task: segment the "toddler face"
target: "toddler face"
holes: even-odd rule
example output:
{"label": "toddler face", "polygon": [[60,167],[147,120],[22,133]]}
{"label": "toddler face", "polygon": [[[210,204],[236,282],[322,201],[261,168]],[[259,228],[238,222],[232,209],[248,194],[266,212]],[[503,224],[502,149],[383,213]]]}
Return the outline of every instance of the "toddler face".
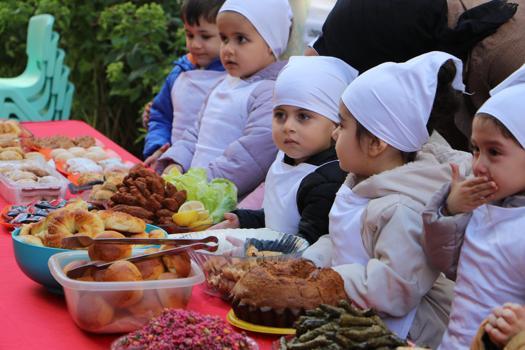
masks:
{"label": "toddler face", "polygon": [[474,175],[479,177],[484,176],[496,183],[498,189],[495,194],[494,200],[499,200],[525,190],[525,150],[511,138],[506,137],[494,122],[490,119],[482,117],[476,116],[473,122],[472,134],[471,139],[473,151],[473,162],[472,166]]}
{"label": "toddler face", "polygon": [[336,152],[340,163],[340,167],[342,170],[363,176],[369,176],[367,154],[362,150],[361,140],[356,136],[357,124],[355,119],[346,107],[341,102],[339,113],[341,121],[339,125],[333,134],[333,137],[336,141]]}
{"label": "toddler face", "polygon": [[224,67],[229,74],[235,77],[246,78],[250,76],[274,62],[275,58],[271,50],[252,24],[243,16],[235,12],[229,11],[219,13],[217,19],[217,23],[219,30],[221,42],[220,55],[221,61]]}
{"label": "toddler face", "polygon": [[199,20],[199,24],[191,25],[184,21],[184,25],[186,36],[186,45],[188,50],[191,54],[199,67],[206,67],[216,59],[219,57],[220,51],[220,40],[217,25],[209,22],[202,17]]}
{"label": "toddler face", "polygon": [[298,164],[304,161],[308,158],[331,147],[332,143],[331,135],[336,126],[332,121],[315,112],[294,106],[286,105],[275,107],[273,112],[272,135],[274,142],[278,148],[291,158]]}

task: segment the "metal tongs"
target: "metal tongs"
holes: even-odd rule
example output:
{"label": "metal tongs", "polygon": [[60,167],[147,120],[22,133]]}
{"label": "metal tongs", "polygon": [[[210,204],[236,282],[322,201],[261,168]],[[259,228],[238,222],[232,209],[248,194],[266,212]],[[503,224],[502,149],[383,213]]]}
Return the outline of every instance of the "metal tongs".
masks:
{"label": "metal tongs", "polygon": [[215,236],[210,236],[200,239],[184,239],[162,238],[95,238],[85,235],[73,235],[62,239],[61,243],[63,249],[72,249],[85,248],[95,243],[98,244],[137,244],[156,245],[160,244],[173,245],[184,245],[196,243],[218,243],[218,238]]}
{"label": "metal tongs", "polygon": [[[206,250],[212,252],[216,251],[218,249],[218,245],[215,243],[209,242],[211,243],[195,243],[187,245],[182,245],[171,249],[159,251],[154,253],[146,254],[135,256],[125,259],[120,259],[127,261],[135,263],[153,258],[156,258],[167,255],[174,255],[182,252],[188,250]],[[82,277],[85,272],[92,269],[97,270],[101,270],[106,268],[115,262],[109,262],[93,261],[93,262],[74,268],[70,270],[66,273],[67,277],[72,278],[72,279]]]}

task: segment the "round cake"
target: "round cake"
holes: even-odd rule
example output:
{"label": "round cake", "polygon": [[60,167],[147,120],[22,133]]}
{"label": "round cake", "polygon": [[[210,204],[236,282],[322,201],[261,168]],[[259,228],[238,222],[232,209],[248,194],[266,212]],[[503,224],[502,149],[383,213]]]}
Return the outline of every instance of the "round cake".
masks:
{"label": "round cake", "polygon": [[299,259],[284,261],[271,261],[263,262],[246,273],[235,285],[231,292],[233,309],[237,317],[248,322],[256,324],[277,327],[291,327],[294,321],[307,310],[315,308],[321,304],[336,305],[341,300],[349,300],[345,293],[343,280],[338,273],[329,268],[318,268],[310,261]]}

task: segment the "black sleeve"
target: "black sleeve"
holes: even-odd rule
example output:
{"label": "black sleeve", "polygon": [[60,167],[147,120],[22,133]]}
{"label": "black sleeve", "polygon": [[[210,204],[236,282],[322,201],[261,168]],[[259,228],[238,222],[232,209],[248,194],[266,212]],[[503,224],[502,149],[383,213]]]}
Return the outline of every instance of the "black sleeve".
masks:
{"label": "black sleeve", "polygon": [[240,228],[261,228],[265,227],[265,217],[263,209],[256,210],[242,209],[238,209],[231,212],[238,216],[240,224]]}
{"label": "black sleeve", "polygon": [[314,172],[305,177],[301,183],[297,195],[297,202],[299,213],[301,217],[299,224],[298,235],[304,238],[311,244],[315,243],[320,237],[328,233],[329,220],[328,215],[335,199],[335,195],[343,183],[347,174],[339,168],[339,162],[331,162],[319,168]]}

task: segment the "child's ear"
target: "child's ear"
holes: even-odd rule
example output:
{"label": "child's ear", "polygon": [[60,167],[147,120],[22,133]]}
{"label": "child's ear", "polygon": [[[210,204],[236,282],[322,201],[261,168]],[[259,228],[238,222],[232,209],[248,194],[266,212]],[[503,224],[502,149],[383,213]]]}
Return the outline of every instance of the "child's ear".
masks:
{"label": "child's ear", "polygon": [[368,144],[368,153],[369,157],[374,158],[379,156],[388,148],[388,144],[376,137],[369,137]]}

